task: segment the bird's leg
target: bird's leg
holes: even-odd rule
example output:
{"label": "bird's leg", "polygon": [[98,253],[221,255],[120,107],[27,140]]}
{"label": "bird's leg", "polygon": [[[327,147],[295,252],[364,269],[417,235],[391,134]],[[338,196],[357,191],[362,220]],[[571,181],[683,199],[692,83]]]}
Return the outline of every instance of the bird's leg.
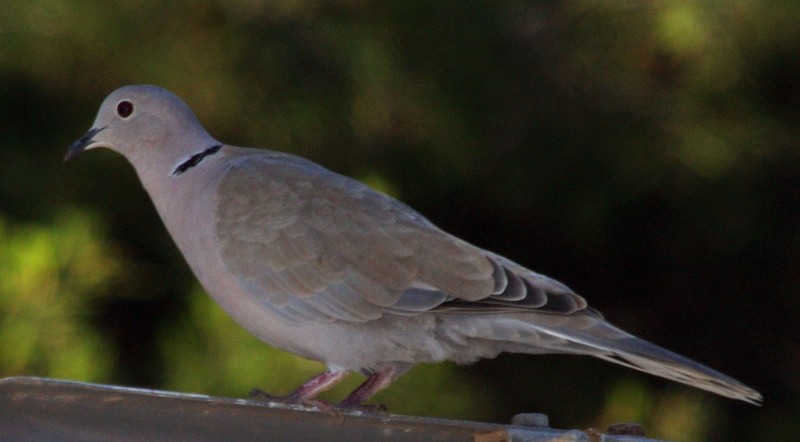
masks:
{"label": "bird's leg", "polygon": [[326,371],[306,382],[286,397],[300,401],[310,399],[315,397],[319,394],[331,388],[343,380],[348,374],[346,371]]}
{"label": "bird's leg", "polygon": [[397,377],[397,370],[393,368],[388,368],[378,372],[370,374],[367,380],[363,383],[338,404],[338,408],[346,409],[357,408],[362,408],[371,411],[384,411],[387,409],[383,406],[378,404],[374,406],[366,405],[362,403],[373,396],[378,392],[389,386]]}
{"label": "bird's leg", "polygon": [[280,397],[272,396],[262,391],[255,389],[251,392],[251,397],[263,399],[276,402],[314,406],[327,409],[332,408],[330,404],[314,398],[319,394],[331,388],[343,380],[349,373],[345,371],[326,371],[308,381],[288,395]]}

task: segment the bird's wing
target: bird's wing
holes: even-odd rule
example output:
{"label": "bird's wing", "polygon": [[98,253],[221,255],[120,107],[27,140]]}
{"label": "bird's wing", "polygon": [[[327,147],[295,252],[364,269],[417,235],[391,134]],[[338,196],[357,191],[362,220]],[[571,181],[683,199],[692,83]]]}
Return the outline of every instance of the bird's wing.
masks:
{"label": "bird's wing", "polygon": [[215,229],[221,245],[220,252],[227,268],[245,289],[268,306],[291,319],[366,321],[388,314],[415,315],[430,311],[516,311],[533,309],[558,313],[569,313],[586,307],[585,301],[563,285],[459,239],[442,231],[409,207],[354,180],[334,173],[306,160],[286,154],[264,153],[244,156],[230,161],[217,187],[217,213]]}

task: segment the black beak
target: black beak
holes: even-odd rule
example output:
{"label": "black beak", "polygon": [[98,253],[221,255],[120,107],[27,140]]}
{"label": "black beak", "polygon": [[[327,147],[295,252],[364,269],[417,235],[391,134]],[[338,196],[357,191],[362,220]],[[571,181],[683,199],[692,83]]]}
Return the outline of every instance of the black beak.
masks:
{"label": "black beak", "polygon": [[70,146],[65,154],[64,161],[67,161],[80,153],[89,145],[94,142],[93,137],[99,132],[105,129],[105,127],[100,128],[94,128],[90,130],[84,135]]}

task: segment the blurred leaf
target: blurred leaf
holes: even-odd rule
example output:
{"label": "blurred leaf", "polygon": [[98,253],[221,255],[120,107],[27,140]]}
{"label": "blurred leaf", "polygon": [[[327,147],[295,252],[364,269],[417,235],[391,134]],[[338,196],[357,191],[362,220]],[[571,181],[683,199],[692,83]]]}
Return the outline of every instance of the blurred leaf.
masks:
{"label": "blurred leaf", "polygon": [[123,273],[122,263],[114,250],[108,246],[96,220],[85,213],[72,211],[59,213],[51,224],[10,225],[0,217],[0,330],[0,372],[4,375],[34,375],[101,382],[110,378],[114,357],[113,346],[91,323],[92,302],[101,290]]}

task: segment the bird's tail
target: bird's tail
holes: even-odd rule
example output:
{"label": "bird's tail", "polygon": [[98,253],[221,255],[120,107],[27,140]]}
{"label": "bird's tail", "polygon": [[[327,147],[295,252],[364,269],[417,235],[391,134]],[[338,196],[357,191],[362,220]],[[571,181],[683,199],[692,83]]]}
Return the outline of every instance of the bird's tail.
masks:
{"label": "bird's tail", "polygon": [[524,353],[563,353],[591,355],[605,360],[731,398],[759,405],[762,400],[760,393],[732,378],[694,361],[629,334],[609,323],[596,311],[589,309],[568,315],[558,315],[542,313],[511,315],[493,320],[491,326],[491,339],[507,342],[505,351]]}

